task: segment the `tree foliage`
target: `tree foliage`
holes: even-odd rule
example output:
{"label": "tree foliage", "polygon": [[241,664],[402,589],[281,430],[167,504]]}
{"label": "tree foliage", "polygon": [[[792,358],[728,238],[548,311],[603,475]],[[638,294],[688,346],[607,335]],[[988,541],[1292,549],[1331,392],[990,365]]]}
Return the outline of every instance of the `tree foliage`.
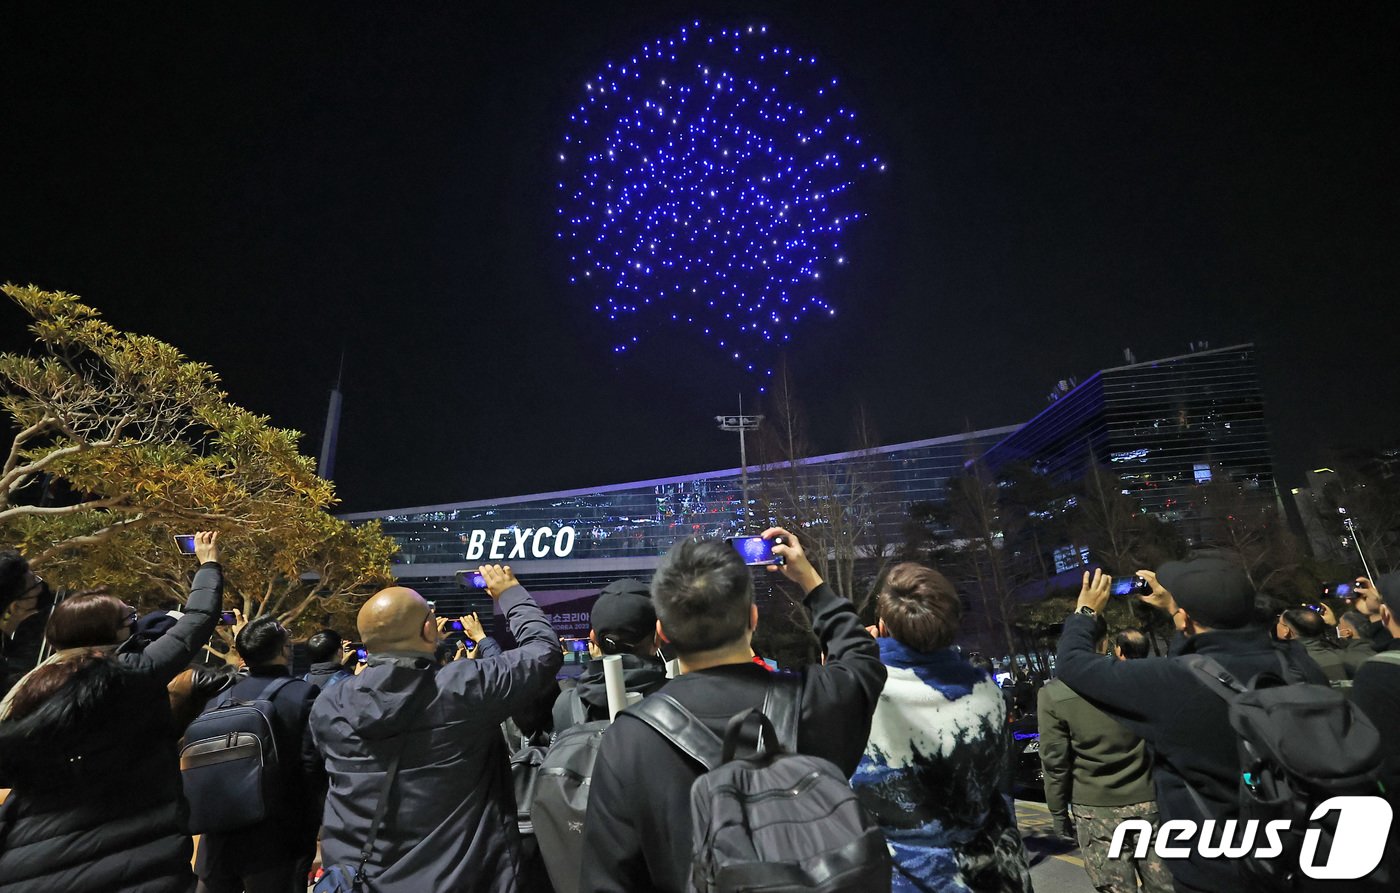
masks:
{"label": "tree foliage", "polygon": [[227,586],[249,617],[270,613],[293,622],[312,609],[331,610],[387,578],[395,545],[375,525],[354,528],[326,513],[336,500],[332,485],[315,474],[313,461],[299,452],[300,433],[272,426],[268,419],[230,403],[211,367],[185,358],[176,348],[150,336],[118,331],[74,295],[6,284],[2,290],[30,316],[38,350],[32,355],[0,353],[0,404],[17,430],[0,473],[0,539],[20,549],[52,582],[69,587],[105,585],[146,608],[181,595],[193,560],[176,553],[171,537],[201,528],[223,532]]}

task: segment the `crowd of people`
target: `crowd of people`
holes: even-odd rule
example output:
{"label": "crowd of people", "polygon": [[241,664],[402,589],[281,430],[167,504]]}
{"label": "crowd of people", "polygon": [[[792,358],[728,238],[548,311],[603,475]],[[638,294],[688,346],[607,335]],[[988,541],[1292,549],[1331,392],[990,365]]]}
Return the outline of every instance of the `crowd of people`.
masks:
{"label": "crowd of people", "polygon": [[[781,562],[768,567],[800,592],[822,653],[816,664],[776,671],[752,649],[759,618],[751,567],[723,540],[685,539],[667,553],[649,584],[621,579],[604,588],[591,611],[590,663],[575,684],[560,689],[561,638],[508,566],[479,568],[514,641],[504,650],[473,616],[459,618],[460,640],[443,647],[449,621],[413,589],[393,586],[370,596],[357,615],[358,644],[327,628],[306,639],[311,671],[292,676],[292,634],[272,616],[237,624],[238,672],[211,670],[199,659],[224,610],[218,534],[196,535],[197,570],[183,608],[140,617],[132,606],[102,591],[55,596],[16,552],[0,553],[0,641],[5,668],[0,736],[0,891],[303,891],[314,882],[318,891],[601,891],[725,889],[734,877],[821,880],[823,890],[869,889],[872,876],[897,891],[1030,891],[1030,871],[1011,796],[1009,705],[987,668],[955,646],[964,607],[948,578],[926,565],[897,564],[880,580],[873,627],[819,575],[796,536],[777,528],[763,532]],[[1216,891],[1248,888],[1242,863],[1198,854],[1167,861],[1133,842],[1114,859],[1109,847],[1122,823],[1239,818],[1242,765],[1230,700],[1200,670],[1254,685],[1261,679],[1336,698],[1380,740],[1375,791],[1400,791],[1400,606],[1400,573],[1357,581],[1353,610],[1338,617],[1323,606],[1290,609],[1263,622],[1239,563],[1209,554],[1138,572],[1149,592],[1140,599],[1170,617],[1178,633],[1167,656],[1153,656],[1141,631],[1105,628],[1110,578],[1088,573],[1057,648],[1058,677],[1030,697],[1038,717],[1047,803],[1059,833],[1078,840],[1093,887],[1105,891]],[[589,735],[595,744],[571,841],[531,828],[521,772],[549,771],[511,754]],[[869,832],[829,851],[782,860],[795,835],[774,829],[812,786],[833,778],[858,807]],[[716,840],[716,775],[739,763],[724,794],[742,804],[747,851]],[[739,793],[784,759],[803,757],[803,781],[782,792]],[[617,659],[630,707],[609,696],[607,665]],[[582,854],[563,876],[552,847]]]}

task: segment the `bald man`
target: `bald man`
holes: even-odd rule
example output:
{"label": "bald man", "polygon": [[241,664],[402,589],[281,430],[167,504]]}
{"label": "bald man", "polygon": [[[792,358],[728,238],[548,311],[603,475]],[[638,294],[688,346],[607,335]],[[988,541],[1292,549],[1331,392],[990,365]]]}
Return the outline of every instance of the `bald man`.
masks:
{"label": "bald man", "polygon": [[314,740],[325,760],[330,783],[321,836],[322,864],[355,870],[369,835],[391,761],[399,757],[385,816],[364,869],[366,888],[377,893],[476,890],[509,893],[518,889],[519,844],[508,752],[499,725],[510,715],[533,703],[554,681],[562,660],[556,632],[508,567],[483,566],[489,596],[498,601],[519,647],[494,656],[439,665],[434,658],[439,636],[433,607],[411,588],[393,587],[377,592],[361,609],[356,622],[369,656],[363,673],[325,691],[313,708],[310,721]]}

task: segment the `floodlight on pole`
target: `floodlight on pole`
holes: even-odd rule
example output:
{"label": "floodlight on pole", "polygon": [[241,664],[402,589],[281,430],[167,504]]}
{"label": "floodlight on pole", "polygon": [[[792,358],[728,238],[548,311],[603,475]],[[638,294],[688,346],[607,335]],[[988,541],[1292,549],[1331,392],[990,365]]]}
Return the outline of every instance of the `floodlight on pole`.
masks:
{"label": "floodlight on pole", "polygon": [[740,444],[741,496],[743,503],[743,532],[747,533],[751,525],[750,505],[748,490],[746,446],[745,432],[757,430],[763,418],[763,415],[743,415],[742,394],[739,394],[739,413],[734,415],[721,415],[713,417],[719,424],[720,430],[739,433]]}

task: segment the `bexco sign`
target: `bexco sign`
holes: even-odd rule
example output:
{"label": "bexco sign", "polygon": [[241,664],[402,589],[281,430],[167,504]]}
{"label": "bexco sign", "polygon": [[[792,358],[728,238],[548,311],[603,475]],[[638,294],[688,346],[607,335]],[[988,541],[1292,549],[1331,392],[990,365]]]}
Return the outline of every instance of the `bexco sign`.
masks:
{"label": "bexco sign", "polygon": [[469,561],[488,559],[493,560],[507,560],[531,558],[563,558],[569,556],[573,550],[576,538],[575,527],[564,526],[556,530],[550,527],[532,528],[507,528],[494,530],[490,535],[484,530],[472,530],[467,539],[465,557]]}

